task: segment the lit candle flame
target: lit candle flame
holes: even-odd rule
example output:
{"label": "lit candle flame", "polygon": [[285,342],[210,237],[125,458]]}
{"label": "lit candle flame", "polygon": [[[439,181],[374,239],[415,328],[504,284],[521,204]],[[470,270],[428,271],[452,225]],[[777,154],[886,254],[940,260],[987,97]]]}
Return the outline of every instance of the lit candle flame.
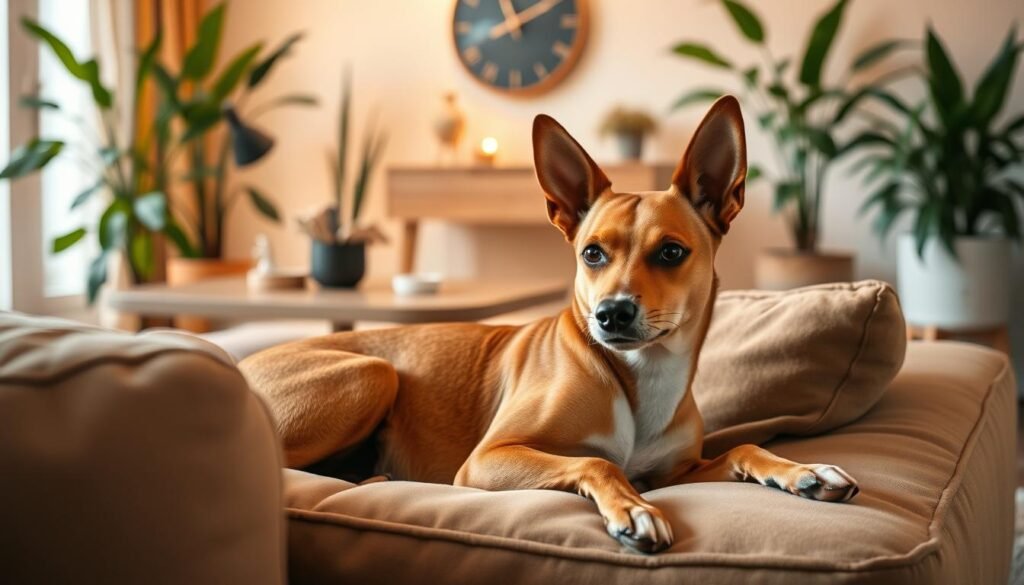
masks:
{"label": "lit candle flame", "polygon": [[486,137],[481,141],[480,148],[482,153],[489,156],[493,156],[497,152],[498,148],[498,142],[496,138],[492,137]]}

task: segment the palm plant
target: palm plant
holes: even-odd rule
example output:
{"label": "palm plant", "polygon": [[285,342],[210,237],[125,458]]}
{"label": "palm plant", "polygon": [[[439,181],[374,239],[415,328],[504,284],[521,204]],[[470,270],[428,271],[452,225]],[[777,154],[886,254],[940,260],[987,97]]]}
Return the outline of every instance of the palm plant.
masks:
{"label": "palm plant", "polygon": [[[872,66],[906,44],[903,40],[886,42],[866,50],[852,62],[846,75],[832,84],[823,79],[823,72],[834,40],[840,28],[848,0],[839,0],[817,20],[807,41],[798,72],[794,78],[788,75],[792,57],[776,58],[766,41],[766,32],[758,16],[738,0],[721,0],[722,5],[744,38],[760,50],[761,62],[741,67],[704,44],[688,41],[673,46],[675,54],[736,75],[744,91],[746,107],[755,113],[760,127],[769,134],[774,144],[778,175],[775,179],[774,210],[785,213],[797,250],[813,253],[817,248],[821,233],[820,219],[825,178],[831,164],[845,149],[836,138],[840,113],[851,108],[883,80],[902,74],[902,70],[890,71],[856,89],[851,88],[853,75]],[[711,101],[728,92],[719,88],[698,88],[683,94],[671,107],[677,109],[696,103]],[[748,182],[763,174],[755,164],[748,172]]]}
{"label": "palm plant", "polygon": [[[246,105],[253,91],[260,87],[276,64],[291,51],[303,35],[294,33],[272,51],[264,55],[262,42],[255,43],[236,55],[214,76],[214,65],[218,59],[226,8],[225,4],[218,4],[201,19],[194,45],[186,53],[180,71],[174,72],[158,62],[153,66],[164,100],[159,116],[162,131],[159,156],[172,157],[182,148],[188,152],[189,171],[184,178],[192,187],[194,215],[187,216],[184,209],[177,210],[191,234],[186,236],[189,246],[179,246],[182,255],[189,257],[221,258],[223,250],[227,214],[243,193],[261,215],[275,222],[280,222],[280,215],[273,201],[252,184],[236,184],[228,191],[230,166],[243,167],[261,160],[273,146],[272,138],[243,121],[243,111],[253,117],[278,107],[293,105],[316,105],[316,98],[303,94],[283,95],[246,111]],[[181,119],[181,133],[175,137],[167,135],[167,120]],[[218,132],[226,122],[228,133]]]}
{"label": "palm plant", "polygon": [[[168,211],[166,167],[153,165],[147,160],[151,138],[136,140],[133,131],[124,132],[118,110],[129,107],[133,113],[138,111],[142,94],[140,90],[153,73],[153,62],[161,44],[159,35],[142,51],[136,66],[133,102],[125,103],[123,96],[102,84],[99,63],[94,59],[80,61],[62,40],[33,20],[22,19],[23,29],[49,49],[71,76],[79,80],[89,88],[99,116],[100,136],[95,140],[87,122],[68,113],[52,97],[35,95],[22,97],[21,106],[35,110],[48,110],[62,115],[87,130],[70,142],[54,137],[36,137],[13,151],[10,161],[0,173],[1,179],[16,179],[43,169],[58,156],[71,156],[95,173],[95,182],[75,197],[70,207],[74,211],[99,193],[106,193],[111,197],[93,230],[99,243],[100,252],[90,263],[87,280],[87,298],[91,304],[107,278],[108,260],[114,255],[124,253],[129,276],[133,283],[144,282],[155,270],[154,235],[162,231],[181,245],[187,254],[190,250],[180,228]],[[90,230],[84,225],[54,239],[51,252],[59,253],[83,241]],[[122,144],[118,136],[132,136],[127,144]]]}
{"label": "palm plant", "polygon": [[1024,114],[1018,111],[1013,118],[1000,122],[1024,44],[1018,43],[1016,29],[1011,29],[1000,49],[975,86],[971,97],[938,35],[929,27],[923,48],[925,69],[921,77],[927,87],[926,99],[914,106],[879,88],[871,95],[897,114],[896,121],[872,116],[873,127],[853,139],[871,150],[858,161],[855,171],[863,173],[864,182],[876,186],[861,211],[876,210],[874,228],[884,239],[900,215],[910,213],[914,216],[912,232],[919,257],[929,239],[934,237],[955,257],[954,240],[959,236],[974,236],[1001,232],[1006,236],[1020,241],[1021,235],[1019,204],[1024,203],[1024,183],[1010,174],[1024,161]]}

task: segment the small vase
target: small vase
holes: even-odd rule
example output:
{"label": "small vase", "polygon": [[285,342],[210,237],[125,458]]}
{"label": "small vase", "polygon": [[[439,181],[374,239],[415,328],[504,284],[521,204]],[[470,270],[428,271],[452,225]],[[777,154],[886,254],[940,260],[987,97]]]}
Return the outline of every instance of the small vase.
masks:
{"label": "small vase", "polygon": [[854,257],[848,254],[805,252],[789,249],[765,249],[756,257],[755,272],[755,287],[764,290],[785,290],[807,286],[837,282],[848,282],[853,280]]}
{"label": "small vase", "polygon": [[616,140],[621,157],[625,160],[630,161],[637,161],[641,159],[643,150],[644,140],[644,134],[641,132],[620,132],[616,134]]}
{"label": "small vase", "polygon": [[344,244],[326,243],[319,240],[312,240],[311,275],[313,279],[324,287],[339,288],[355,288],[363,277],[365,272],[365,244],[361,242]]}

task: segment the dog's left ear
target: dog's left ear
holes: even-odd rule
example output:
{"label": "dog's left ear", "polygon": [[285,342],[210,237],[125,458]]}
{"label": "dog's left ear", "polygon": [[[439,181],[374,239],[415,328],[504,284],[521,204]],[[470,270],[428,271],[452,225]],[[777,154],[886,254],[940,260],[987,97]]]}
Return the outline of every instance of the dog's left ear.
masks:
{"label": "dog's left ear", "polygon": [[549,116],[541,114],[535,118],[533,126],[533,146],[536,172],[541,186],[546,195],[548,216],[552,224],[560,230],[568,241],[573,241],[579,223],[596,199],[612,185],[593,160],[559,123]]}
{"label": "dog's left ear", "polygon": [[727,233],[731,223],[743,207],[745,183],[747,171],[744,125],[738,101],[732,96],[726,95],[715,102],[695,132],[683,158],[673,176],[673,183],[691,203],[714,233],[720,236]]}

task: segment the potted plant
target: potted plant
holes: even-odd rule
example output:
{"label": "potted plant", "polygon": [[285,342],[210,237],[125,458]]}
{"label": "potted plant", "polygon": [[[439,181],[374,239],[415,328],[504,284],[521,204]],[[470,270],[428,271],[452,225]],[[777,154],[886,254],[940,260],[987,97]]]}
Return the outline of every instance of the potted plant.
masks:
{"label": "potted plant", "polygon": [[288,94],[248,108],[252,95],[265,81],[276,64],[290,52],[303,35],[294,33],[268,54],[264,52],[262,42],[255,43],[229,59],[220,71],[215,73],[226,10],[225,4],[219,4],[208,12],[200,22],[194,44],[186,52],[180,71],[174,71],[159,62],[155,64],[156,79],[165,101],[160,115],[179,121],[179,133],[169,139],[167,156],[187,155],[187,171],[182,179],[190,186],[192,204],[188,210],[180,200],[171,209],[180,220],[188,247],[179,246],[180,255],[168,261],[168,281],[172,284],[182,284],[212,276],[245,272],[251,267],[251,260],[231,261],[223,258],[228,215],[239,200],[247,199],[259,214],[274,222],[280,222],[280,213],[270,197],[251,184],[231,181],[232,170],[257,163],[271,151],[273,138],[246,122],[278,107],[316,105],[316,98],[303,94]]}
{"label": "potted plant", "polygon": [[634,161],[641,160],[645,136],[657,130],[657,123],[647,112],[618,106],[609,112],[605,117],[600,127],[601,136],[615,135],[621,157],[626,160]]}
{"label": "potted plant", "polygon": [[[782,289],[826,282],[853,280],[853,256],[845,253],[825,253],[820,250],[822,208],[826,177],[831,164],[846,148],[837,142],[838,113],[847,111],[885,79],[902,74],[903,70],[890,71],[857,89],[850,87],[849,75],[832,84],[823,79],[823,72],[834,40],[840,28],[847,1],[839,0],[816,22],[809,37],[797,72],[790,75],[792,57],[776,58],[766,42],[766,33],[760,19],[742,3],[734,0],[721,0],[722,5],[745,39],[757,47],[762,62],[741,67],[704,44],[686,41],[672,47],[675,54],[736,75],[742,87],[746,110],[755,114],[758,124],[771,138],[775,155],[774,192],[774,209],[785,216],[795,245],[794,249],[769,249],[761,251],[757,259],[755,281],[759,288]],[[883,43],[866,50],[851,63],[850,72],[857,72],[875,65],[893,51],[902,47],[903,41]],[[716,99],[728,91],[716,88],[697,88],[686,93],[674,103],[673,109]],[[760,167],[751,165],[747,178],[750,183],[762,174]]]}
{"label": "potted plant", "polygon": [[908,324],[960,330],[981,329],[1007,323],[1009,315],[1009,269],[1011,240],[1021,240],[1020,204],[1024,202],[1024,181],[1012,174],[1022,168],[1024,116],[1019,109],[1010,120],[1003,116],[1022,46],[1012,29],[970,95],[939,37],[929,27],[923,49],[926,99],[913,107],[888,92],[876,91],[873,96],[896,112],[895,121],[873,117],[873,127],[854,139],[872,149],[857,162],[867,185],[875,185],[862,210],[875,210],[875,229],[883,239],[903,213],[914,216],[911,231],[901,236],[898,243],[899,292]]}
{"label": "potted plant", "polygon": [[377,227],[361,225],[360,220],[375,168],[387,142],[385,133],[376,129],[375,123],[371,122],[364,134],[360,159],[350,191],[346,191],[349,147],[349,126],[351,103],[351,77],[347,71],[343,74],[338,117],[338,145],[329,160],[334,185],[334,203],[311,218],[300,220],[301,228],[312,238],[311,277],[323,286],[348,288],[355,287],[363,278],[365,271],[365,245],[385,239]]}
{"label": "potted plant", "polygon": [[[123,96],[103,84],[100,66],[96,60],[80,61],[62,40],[32,19],[22,19],[23,29],[50,49],[69,74],[88,86],[98,113],[100,136],[95,144],[90,138],[95,132],[84,132],[76,142],[66,142],[56,137],[34,137],[30,142],[15,149],[8,164],[0,173],[1,179],[16,179],[43,169],[58,156],[73,156],[95,172],[95,182],[75,197],[71,205],[72,212],[97,195],[108,197],[108,204],[93,226],[84,225],[53,240],[52,253],[59,253],[83,241],[91,230],[99,243],[99,252],[90,264],[87,276],[87,300],[91,304],[108,278],[108,266],[112,260],[124,260],[121,264],[132,284],[145,283],[154,273],[156,266],[155,246],[156,234],[163,232],[189,254],[194,253],[179,226],[169,213],[166,193],[168,166],[163,159],[147,162],[147,154],[156,136],[167,129],[166,121],[158,122],[146,137],[138,139],[123,127],[124,118],[116,114],[118,108],[131,108],[131,112],[138,112],[141,92],[136,90],[132,102],[122,103]],[[139,55],[134,76],[136,89],[140,87],[154,74],[153,64],[162,40],[157,36]],[[36,110],[45,109],[63,114],[62,106],[50,96],[22,97],[21,106]],[[89,127],[85,120],[68,116],[75,123]],[[131,137],[127,144],[118,140],[122,135]]]}

